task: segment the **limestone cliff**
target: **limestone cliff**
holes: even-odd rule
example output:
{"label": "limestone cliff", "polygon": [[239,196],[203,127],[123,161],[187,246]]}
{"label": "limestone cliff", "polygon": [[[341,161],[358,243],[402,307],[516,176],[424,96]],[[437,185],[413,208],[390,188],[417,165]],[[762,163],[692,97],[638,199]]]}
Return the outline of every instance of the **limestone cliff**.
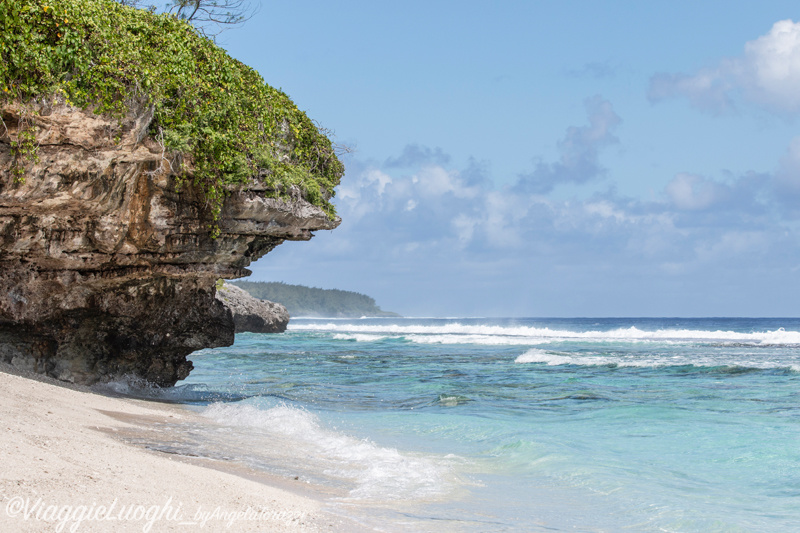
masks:
{"label": "limestone cliff", "polygon": [[14,179],[11,141],[19,134],[21,107],[4,103],[0,131],[0,360],[64,380],[90,384],[131,374],[160,385],[170,385],[187,376],[193,367],[185,356],[198,349],[232,344],[235,325],[230,312],[214,297],[217,278],[237,278],[250,273],[244,268],[285,240],[309,240],[314,230],[334,228],[340,223],[304,199],[296,188],[288,199],[271,198],[269,187],[256,176],[248,185],[229,186],[219,219],[220,237],[212,239],[206,203],[202,191],[186,181],[179,190],[169,155],[148,134],[153,108],[134,109],[122,120],[63,105],[35,104],[38,161],[27,166],[23,183]]}

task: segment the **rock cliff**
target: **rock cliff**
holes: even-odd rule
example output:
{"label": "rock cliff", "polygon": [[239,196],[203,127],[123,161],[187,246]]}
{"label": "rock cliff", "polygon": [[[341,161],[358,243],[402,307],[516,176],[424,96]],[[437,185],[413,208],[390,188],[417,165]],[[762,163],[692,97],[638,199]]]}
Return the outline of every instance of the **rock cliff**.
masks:
{"label": "rock cliff", "polygon": [[236,333],[244,332],[267,333],[278,333],[286,330],[290,317],[289,313],[283,305],[253,297],[246,291],[232,284],[226,283],[216,291],[216,297],[232,314]]}
{"label": "rock cliff", "polygon": [[286,240],[309,240],[314,230],[335,228],[339,223],[303,198],[296,188],[287,199],[272,198],[270,188],[256,177],[248,186],[229,186],[219,219],[220,237],[212,238],[205,195],[189,181],[178,186],[170,157],[147,133],[153,113],[151,108],[132,109],[124,119],[111,118],[66,105],[35,104],[38,161],[27,165],[22,183],[13,178],[14,158],[10,143],[19,133],[22,108],[12,103],[3,104],[0,128],[0,360],[63,380],[89,384],[132,375],[166,387],[187,376],[193,367],[185,356],[198,349],[232,344],[235,324],[230,312],[214,297],[217,278],[237,278],[249,274],[245,267]]}

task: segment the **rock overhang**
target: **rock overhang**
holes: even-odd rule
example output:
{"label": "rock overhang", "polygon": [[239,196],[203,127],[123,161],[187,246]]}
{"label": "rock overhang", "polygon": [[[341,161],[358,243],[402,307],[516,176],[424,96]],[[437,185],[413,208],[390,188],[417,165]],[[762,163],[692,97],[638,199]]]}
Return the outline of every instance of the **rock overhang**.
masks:
{"label": "rock overhang", "polygon": [[[286,240],[309,240],[315,230],[336,228],[340,221],[304,199],[299,188],[280,198],[255,175],[251,183],[230,186],[218,218],[219,236],[212,234],[202,190],[185,180],[178,188],[179,177],[163,148],[145,133],[152,114],[147,107],[135,109],[122,121],[63,104],[46,106],[37,125],[41,132],[38,161],[27,168],[24,181],[15,180],[10,171],[13,158],[8,140],[14,135],[13,122],[0,143],[0,360],[64,380],[85,383],[112,380],[131,375],[164,386],[186,377],[192,367],[186,356],[194,350],[232,344],[234,327],[230,312],[214,298],[216,279],[244,277],[248,265]],[[15,105],[4,105],[3,117],[14,116]]]}

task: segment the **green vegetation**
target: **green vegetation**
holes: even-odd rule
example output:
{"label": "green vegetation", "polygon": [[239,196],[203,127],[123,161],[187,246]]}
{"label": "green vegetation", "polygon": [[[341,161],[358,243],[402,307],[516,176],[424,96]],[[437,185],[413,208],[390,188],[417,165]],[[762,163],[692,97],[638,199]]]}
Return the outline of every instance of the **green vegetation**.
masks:
{"label": "green vegetation", "polygon": [[373,298],[359,293],[339,290],[330,290],[273,282],[256,282],[239,281],[231,283],[249,292],[254,297],[280,303],[286,307],[291,316],[357,318],[364,316],[373,317],[383,317],[400,316],[395,313],[382,311],[377,305]]}
{"label": "green vegetation", "polygon": [[25,166],[36,159],[36,103],[59,101],[121,118],[132,108],[151,106],[155,115],[148,132],[175,156],[182,168],[182,180],[190,179],[205,191],[212,229],[216,224],[228,186],[245,183],[257,174],[269,184],[276,196],[288,195],[290,185],[298,185],[306,198],[334,217],[334,208],[329,202],[344,170],[329,139],[284,93],[264,83],[259,73],[231,57],[188,23],[175,16],[132,8],[111,0],[0,0],[0,103],[22,102],[27,110],[20,121],[17,138],[12,140],[16,179],[24,180]]}

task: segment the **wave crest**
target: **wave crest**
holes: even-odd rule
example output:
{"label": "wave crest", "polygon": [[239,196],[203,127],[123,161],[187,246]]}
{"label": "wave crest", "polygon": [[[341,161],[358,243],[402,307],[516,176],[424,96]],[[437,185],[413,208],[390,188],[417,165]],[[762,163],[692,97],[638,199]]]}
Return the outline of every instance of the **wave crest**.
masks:
{"label": "wave crest", "polygon": [[653,355],[643,356],[634,354],[618,355],[587,355],[567,354],[537,349],[530,349],[515,359],[515,363],[522,364],[536,363],[551,366],[601,366],[646,368],[693,367],[707,369],[715,368],[729,371],[766,370],[787,370],[793,372],[800,372],[800,365],[790,364],[780,361],[758,361],[743,357],[730,356],[725,360],[709,357],[705,359],[697,355],[691,357],[683,355]]}
{"label": "wave crest", "polygon": [[326,322],[308,323],[290,323],[288,330],[293,331],[323,332],[343,336],[339,338],[360,341],[370,341],[393,337],[403,337],[413,342],[452,344],[537,344],[568,341],[602,342],[634,342],[741,344],[773,346],[800,345],[800,332],[781,329],[758,332],[744,332],[717,330],[671,329],[644,330],[635,326],[605,330],[595,330],[583,331],[532,326],[464,324],[457,322],[436,325],[414,324],[361,324]]}

